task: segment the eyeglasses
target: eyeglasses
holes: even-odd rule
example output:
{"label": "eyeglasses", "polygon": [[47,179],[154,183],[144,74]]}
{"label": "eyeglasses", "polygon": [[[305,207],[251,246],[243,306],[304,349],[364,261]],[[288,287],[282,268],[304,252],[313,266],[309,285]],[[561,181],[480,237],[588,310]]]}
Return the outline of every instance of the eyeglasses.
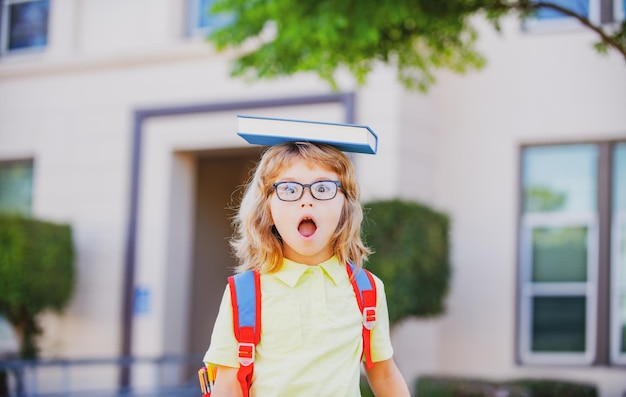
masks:
{"label": "eyeglasses", "polygon": [[309,184],[303,184],[296,182],[282,182],[274,183],[272,186],[276,193],[278,198],[282,201],[286,201],[290,202],[299,200],[304,195],[304,189],[308,187],[311,193],[312,197],[318,200],[330,200],[336,197],[338,190],[341,186],[340,181],[326,180],[322,180]]}

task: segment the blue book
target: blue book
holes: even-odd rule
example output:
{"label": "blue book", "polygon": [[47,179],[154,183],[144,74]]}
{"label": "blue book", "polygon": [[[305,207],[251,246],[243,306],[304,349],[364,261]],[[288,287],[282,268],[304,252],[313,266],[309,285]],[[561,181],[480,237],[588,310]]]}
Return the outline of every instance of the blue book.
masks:
{"label": "blue book", "polygon": [[342,151],[369,154],[376,154],[377,150],[378,138],[372,129],[365,125],[347,124],[276,118],[238,115],[238,135],[245,139],[248,143],[269,146],[285,142],[301,142],[324,143],[331,145]]}

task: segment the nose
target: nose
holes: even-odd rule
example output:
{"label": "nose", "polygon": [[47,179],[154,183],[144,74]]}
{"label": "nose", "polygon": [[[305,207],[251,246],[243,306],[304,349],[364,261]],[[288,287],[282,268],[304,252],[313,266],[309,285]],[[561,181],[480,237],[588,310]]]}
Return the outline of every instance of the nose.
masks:
{"label": "nose", "polygon": [[311,193],[310,186],[308,186],[304,188],[304,189],[302,197],[300,199],[300,204],[302,208],[307,207],[312,207],[315,200],[313,197]]}

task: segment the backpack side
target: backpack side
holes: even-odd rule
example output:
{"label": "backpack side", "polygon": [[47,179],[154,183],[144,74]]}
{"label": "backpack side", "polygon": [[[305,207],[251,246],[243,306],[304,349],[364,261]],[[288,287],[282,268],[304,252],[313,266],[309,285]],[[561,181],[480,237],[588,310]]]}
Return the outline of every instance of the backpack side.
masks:
{"label": "backpack side", "polygon": [[363,355],[365,359],[365,365],[367,369],[372,368],[373,364],[371,353],[371,331],[375,324],[376,319],[377,294],[375,281],[372,274],[368,270],[361,268],[355,271],[355,266],[350,263],[346,265],[346,269],[355,293],[356,298],[363,317],[362,323],[363,323],[362,335],[363,341]]}
{"label": "backpack side", "polygon": [[261,298],[260,275],[258,271],[252,270],[237,274],[228,278],[230,289],[233,317],[234,334],[238,342],[238,358],[240,365],[237,376],[239,382],[241,386],[244,397],[248,397],[254,369],[255,349],[260,339],[261,327]]}

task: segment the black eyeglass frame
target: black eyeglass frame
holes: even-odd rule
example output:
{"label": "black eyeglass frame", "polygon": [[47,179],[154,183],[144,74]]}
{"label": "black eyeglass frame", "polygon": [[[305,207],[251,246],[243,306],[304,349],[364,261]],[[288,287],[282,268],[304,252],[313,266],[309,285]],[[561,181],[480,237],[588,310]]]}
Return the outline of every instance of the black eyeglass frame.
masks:
{"label": "black eyeglass frame", "polygon": [[[341,188],[342,192],[344,190],[342,186],[340,181],[332,180],[320,180],[309,184],[303,184],[298,182],[292,181],[285,181],[279,182],[272,184],[272,189],[276,194],[279,200],[287,202],[294,202],[300,200],[304,194],[305,188],[309,188],[312,197],[317,200],[322,201],[326,201],[334,199]],[[294,184],[298,185],[302,187],[302,189],[299,196],[292,200],[286,200],[282,198],[278,192],[277,187],[283,184]],[[323,183],[325,182],[334,184],[337,188],[334,193],[333,197],[325,198],[321,199],[317,197],[311,187],[319,183]]]}

